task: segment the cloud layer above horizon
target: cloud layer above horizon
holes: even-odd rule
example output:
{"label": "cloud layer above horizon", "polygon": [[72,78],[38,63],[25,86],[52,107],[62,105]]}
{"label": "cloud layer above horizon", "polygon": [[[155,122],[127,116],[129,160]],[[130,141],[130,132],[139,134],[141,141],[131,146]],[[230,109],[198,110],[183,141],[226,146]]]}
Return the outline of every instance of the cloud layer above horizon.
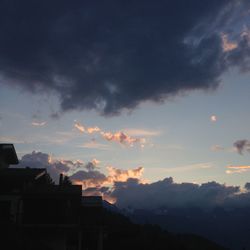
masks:
{"label": "cloud layer above horizon", "polygon": [[82,185],[84,195],[101,195],[105,199],[115,204],[121,208],[131,207],[139,209],[153,209],[161,207],[199,207],[206,209],[219,206],[235,207],[250,206],[250,195],[249,182],[245,186],[245,192],[242,193],[239,186],[230,186],[213,181],[201,184],[189,183],[175,183],[172,177],[168,177],[162,180],[150,183],[143,178],[143,173],[144,169],[142,166],[131,169],[123,169],[110,166],[106,166],[107,174],[104,174],[99,166],[100,162],[96,159],[86,163],[79,161],[53,159],[48,154],[34,151],[30,154],[27,154],[23,156],[18,167],[46,168],[51,177],[58,182],[60,172],[68,175],[74,184]]}
{"label": "cloud layer above horizon", "polygon": [[114,0],[98,2],[77,0],[70,3],[66,0],[42,1],[23,0],[0,1],[0,72],[1,82],[10,85],[17,85],[33,93],[50,93],[58,96],[61,104],[61,111],[93,109],[104,115],[112,115],[117,114],[124,110],[131,110],[144,101],[162,102],[167,98],[187,91],[199,89],[207,90],[217,88],[221,75],[230,67],[236,66],[245,71],[249,71],[250,40],[249,24],[247,20],[249,2],[244,0],[214,0],[206,1],[194,0],[186,1],[182,0],[160,1],[156,3],[150,0],[133,2]]}

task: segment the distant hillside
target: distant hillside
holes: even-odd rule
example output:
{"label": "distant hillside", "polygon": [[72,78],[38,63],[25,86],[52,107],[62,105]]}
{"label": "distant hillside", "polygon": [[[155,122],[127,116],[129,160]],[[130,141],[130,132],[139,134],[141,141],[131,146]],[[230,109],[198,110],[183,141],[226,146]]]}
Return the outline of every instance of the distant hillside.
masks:
{"label": "distant hillside", "polygon": [[205,211],[199,208],[161,208],[154,210],[131,210],[123,211],[134,223],[143,224],[153,224],[158,225],[163,229],[173,232],[185,234],[187,233],[201,236],[209,239],[225,247],[232,249],[250,249],[250,207],[230,209],[231,210],[220,207],[219,207]]}
{"label": "distant hillside", "polygon": [[109,211],[111,210],[104,209],[104,219],[105,231],[104,246],[104,250],[148,250],[166,250],[164,249],[172,250],[226,250],[217,244],[199,236],[188,234],[173,234],[162,230],[159,226],[153,225],[141,225],[133,223],[125,216],[115,212]]}

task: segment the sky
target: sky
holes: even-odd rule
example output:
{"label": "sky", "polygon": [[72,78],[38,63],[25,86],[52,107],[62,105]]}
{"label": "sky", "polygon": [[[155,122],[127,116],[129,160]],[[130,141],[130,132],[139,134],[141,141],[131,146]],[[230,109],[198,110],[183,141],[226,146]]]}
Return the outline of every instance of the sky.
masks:
{"label": "sky", "polygon": [[[39,1],[35,5],[32,0],[14,1],[0,1],[0,28],[0,142],[14,143],[21,165],[44,166],[53,166],[52,176],[57,178],[60,171],[72,176],[76,183],[84,183],[86,188],[92,188],[97,184],[99,189],[119,182],[126,182],[130,178],[140,179],[140,183],[153,183],[172,176],[176,183],[198,183],[217,182],[222,184],[244,187],[245,183],[250,181],[250,117],[249,113],[250,99],[250,16],[250,5],[248,1],[240,0],[180,1],[138,1],[134,2],[112,1],[99,2],[79,1],[72,3],[65,1]],[[96,184],[93,180],[100,178],[102,181]]]}

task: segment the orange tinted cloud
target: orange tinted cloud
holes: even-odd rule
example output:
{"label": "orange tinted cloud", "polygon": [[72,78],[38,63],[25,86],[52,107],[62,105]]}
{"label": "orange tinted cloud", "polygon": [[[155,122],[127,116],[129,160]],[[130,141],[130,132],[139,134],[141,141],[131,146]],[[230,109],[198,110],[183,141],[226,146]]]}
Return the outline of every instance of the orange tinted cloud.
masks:
{"label": "orange tinted cloud", "polygon": [[227,172],[227,174],[242,173],[248,171],[250,171],[250,166],[246,165],[243,165],[239,166],[227,166],[226,174]]}
{"label": "orange tinted cloud", "polygon": [[146,141],[146,139],[145,138],[133,137],[128,135],[123,132],[120,131],[115,133],[107,132],[101,132],[102,137],[108,141],[112,141],[120,143],[124,145],[134,146],[134,144],[141,144],[143,145]]}
{"label": "orange tinted cloud", "polygon": [[108,177],[109,179],[111,184],[113,184],[115,182],[126,182],[129,178],[133,178],[140,179],[143,173],[144,169],[143,167],[140,167],[133,169],[124,170],[120,169],[110,166],[107,167],[108,173]]}
{"label": "orange tinted cloud", "polygon": [[79,130],[79,131],[83,133],[84,131],[85,133],[85,127],[79,123],[77,122],[75,122],[74,127]]}
{"label": "orange tinted cloud", "polygon": [[76,122],[75,121],[74,127],[80,131],[80,132],[85,133],[91,134],[95,132],[99,132],[101,131],[99,127],[95,126],[96,127],[86,127],[81,124],[82,123]]}
{"label": "orange tinted cloud", "polygon": [[115,182],[126,182],[129,178],[138,179],[140,183],[145,183],[145,180],[141,179],[144,169],[143,167],[137,167],[139,168],[125,170],[123,169],[119,169],[112,166],[108,166],[107,169],[108,173],[106,176],[100,172],[96,170],[88,171],[89,172],[83,171],[80,172],[82,173],[73,175],[71,179],[72,179],[73,183],[84,186],[83,187],[83,189],[94,188],[99,188],[107,186],[111,187],[113,186]]}
{"label": "orange tinted cloud", "polygon": [[95,132],[99,132],[100,130],[100,128],[98,127],[89,127],[88,129],[87,127],[87,131],[90,135],[91,134]]}
{"label": "orange tinted cloud", "polygon": [[228,36],[227,34],[223,34],[221,35],[222,41],[222,43],[223,51],[226,52],[236,49],[238,46],[239,45],[235,42],[230,41],[228,40]]}
{"label": "orange tinted cloud", "polygon": [[[139,144],[141,147],[142,149],[145,145],[144,144],[146,143],[146,139],[141,137],[137,137],[131,136],[124,132],[120,131],[114,133],[110,132],[106,132],[102,130],[98,127],[97,126],[93,127],[86,127],[79,123],[80,122],[75,122],[74,127],[80,131],[80,132],[85,133],[91,134],[97,132],[95,133],[99,133],[102,137],[104,139],[108,141],[118,142],[118,143],[129,146],[133,147],[135,144]],[[145,131],[142,131],[138,130],[135,132],[145,133]]]}

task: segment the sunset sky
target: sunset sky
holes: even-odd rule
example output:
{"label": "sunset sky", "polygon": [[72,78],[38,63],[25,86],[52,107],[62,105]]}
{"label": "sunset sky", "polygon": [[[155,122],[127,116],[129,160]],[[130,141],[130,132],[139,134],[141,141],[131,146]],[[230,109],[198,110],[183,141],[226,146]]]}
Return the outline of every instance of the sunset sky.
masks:
{"label": "sunset sky", "polygon": [[[95,4],[91,1],[75,1],[73,5],[67,1],[41,1],[36,5],[31,1],[0,1],[0,142],[14,143],[19,159],[35,151],[50,155],[49,161],[64,162],[68,161],[85,163],[92,162],[99,172],[111,176],[115,170],[126,170],[129,177],[140,177],[142,182],[155,182],[170,176],[177,182],[205,183],[211,181],[241,186],[250,181],[250,37],[250,1],[228,1],[224,0],[198,1],[140,1],[125,3],[121,1],[105,1]],[[70,175],[76,174],[76,169],[71,168]]]}

